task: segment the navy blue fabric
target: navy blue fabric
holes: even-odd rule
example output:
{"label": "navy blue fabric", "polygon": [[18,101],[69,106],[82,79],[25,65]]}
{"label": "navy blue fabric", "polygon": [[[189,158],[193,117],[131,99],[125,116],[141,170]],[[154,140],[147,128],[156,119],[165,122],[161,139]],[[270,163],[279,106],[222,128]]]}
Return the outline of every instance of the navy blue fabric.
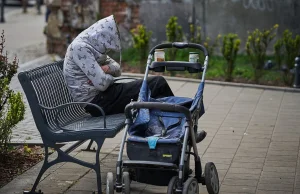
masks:
{"label": "navy blue fabric", "polygon": [[160,98],[156,99],[150,98],[150,101],[155,102],[161,102],[173,104],[180,104],[178,105],[190,104],[188,103],[192,104],[193,100],[193,99],[185,97],[181,97],[171,96],[169,97]]}
{"label": "navy blue fabric", "polygon": [[[128,131],[129,135],[144,136],[145,126],[146,128],[148,121],[149,123],[150,117],[149,110],[147,109],[140,109],[136,118],[134,122],[130,127]],[[141,87],[138,99],[141,102],[145,102],[149,101],[151,92],[148,88],[148,86],[147,81],[144,80]]]}
{"label": "navy blue fabric", "polygon": [[198,102],[201,101],[201,103],[199,117],[200,118],[205,112],[203,101],[203,94],[204,86],[204,82],[201,82],[198,87],[198,88],[197,92],[195,96],[192,104],[190,110],[192,112],[196,109]]}
{"label": "navy blue fabric", "polygon": [[[133,141],[143,142],[147,143],[147,137],[156,136],[160,136],[163,129],[168,129],[165,135],[159,139],[157,143],[171,143],[171,142],[175,143],[182,139],[184,135],[185,131],[184,125],[186,121],[185,116],[181,113],[177,113],[165,112],[158,110],[140,109],[136,118],[134,122],[129,129],[128,132],[130,136],[128,140]],[[204,108],[202,100],[203,91],[204,87],[204,82],[200,83],[194,99],[189,98],[185,97],[179,97],[173,96],[155,99],[151,98],[151,92],[148,88],[146,81],[144,81],[140,90],[139,97],[139,101],[144,102],[158,102],[176,104],[187,106],[192,113],[196,108],[198,102],[201,101],[201,110],[199,115],[199,119],[204,113]]]}
{"label": "navy blue fabric", "polygon": [[[158,138],[157,144],[166,144],[179,143],[182,141],[179,139],[170,139],[160,138],[159,140]],[[146,138],[135,136],[132,136],[128,137],[127,141],[136,142],[143,143],[147,143],[148,141],[148,139]]]}

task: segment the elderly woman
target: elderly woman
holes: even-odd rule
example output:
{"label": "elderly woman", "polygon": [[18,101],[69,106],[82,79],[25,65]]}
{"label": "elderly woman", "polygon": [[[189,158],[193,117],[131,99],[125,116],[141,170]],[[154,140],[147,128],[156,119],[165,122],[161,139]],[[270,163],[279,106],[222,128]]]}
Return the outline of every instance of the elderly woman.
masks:
{"label": "elderly woman", "polygon": [[[114,77],[117,77],[121,75],[121,69],[119,64],[106,54],[110,51],[115,51],[120,52],[121,50],[120,40],[118,28],[113,16],[110,16],[100,20],[78,35],[68,47],[64,63],[64,76],[70,92],[75,101],[80,102],[88,102],[99,105],[107,115],[112,114],[123,113],[126,105],[132,100],[137,100],[140,88],[142,84],[142,79],[127,83],[114,83]],[[169,86],[164,78],[159,76],[154,76],[147,79],[148,85],[151,90],[152,97],[156,98],[170,96],[174,96]],[[90,113],[93,116],[98,116],[102,114],[92,106],[85,106],[86,111]]]}

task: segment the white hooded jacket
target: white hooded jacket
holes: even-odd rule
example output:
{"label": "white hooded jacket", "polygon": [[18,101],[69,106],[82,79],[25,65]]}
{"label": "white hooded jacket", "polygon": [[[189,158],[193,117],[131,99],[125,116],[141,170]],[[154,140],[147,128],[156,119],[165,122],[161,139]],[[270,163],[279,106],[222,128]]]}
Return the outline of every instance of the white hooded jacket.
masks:
{"label": "white hooded jacket", "polygon": [[[101,91],[105,91],[113,82],[113,76],[116,77],[121,75],[121,70],[120,65],[108,56],[106,55],[110,51],[120,51],[121,49],[119,33],[114,17],[112,15],[100,20],[79,34],[68,47],[65,57],[64,66],[64,76],[70,92],[75,101],[82,102],[89,102]],[[99,65],[108,65],[109,67],[110,74],[105,73]]]}

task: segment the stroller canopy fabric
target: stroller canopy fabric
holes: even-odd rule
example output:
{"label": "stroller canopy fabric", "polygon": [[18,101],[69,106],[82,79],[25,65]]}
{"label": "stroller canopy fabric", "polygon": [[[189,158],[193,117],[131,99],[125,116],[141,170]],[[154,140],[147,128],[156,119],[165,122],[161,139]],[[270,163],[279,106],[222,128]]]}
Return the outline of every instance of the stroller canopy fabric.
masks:
{"label": "stroller canopy fabric", "polygon": [[[159,110],[140,109],[134,122],[131,126],[128,131],[129,135],[131,136],[129,140],[139,141],[143,141],[147,138],[151,139],[151,141],[159,142],[164,143],[177,142],[183,137],[184,133],[184,125],[186,121],[184,114],[171,112],[166,112]],[[204,114],[204,107],[202,102],[202,98],[204,86],[204,82],[200,83],[194,99],[189,98],[185,97],[179,97],[173,96],[155,99],[151,97],[151,92],[148,86],[147,81],[144,80],[139,94],[139,102],[156,102],[176,104],[184,106],[190,109],[191,113],[196,110],[198,102],[201,102],[199,118]],[[148,142],[150,147],[151,142]],[[157,137],[155,138],[148,138],[150,137]]]}

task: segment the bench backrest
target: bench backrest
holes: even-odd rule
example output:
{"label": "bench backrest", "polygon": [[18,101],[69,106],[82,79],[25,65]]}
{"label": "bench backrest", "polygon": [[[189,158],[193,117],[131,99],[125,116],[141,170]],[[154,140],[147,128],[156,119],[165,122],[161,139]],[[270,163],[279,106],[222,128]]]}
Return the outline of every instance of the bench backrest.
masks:
{"label": "bench backrest", "polygon": [[[55,115],[57,111],[41,109],[40,105],[52,108],[63,104],[73,102],[73,100],[70,94],[64,79],[63,74],[63,60],[57,62],[46,65],[27,71],[19,73],[18,77],[21,84],[25,93],[33,115],[36,125],[42,136],[43,130],[48,130],[44,128],[46,127],[54,132],[59,129],[55,126]],[[84,108],[78,105],[72,105],[61,112],[58,120],[60,124],[67,124],[68,122],[76,120],[76,118],[82,118],[82,116],[86,115]]]}

